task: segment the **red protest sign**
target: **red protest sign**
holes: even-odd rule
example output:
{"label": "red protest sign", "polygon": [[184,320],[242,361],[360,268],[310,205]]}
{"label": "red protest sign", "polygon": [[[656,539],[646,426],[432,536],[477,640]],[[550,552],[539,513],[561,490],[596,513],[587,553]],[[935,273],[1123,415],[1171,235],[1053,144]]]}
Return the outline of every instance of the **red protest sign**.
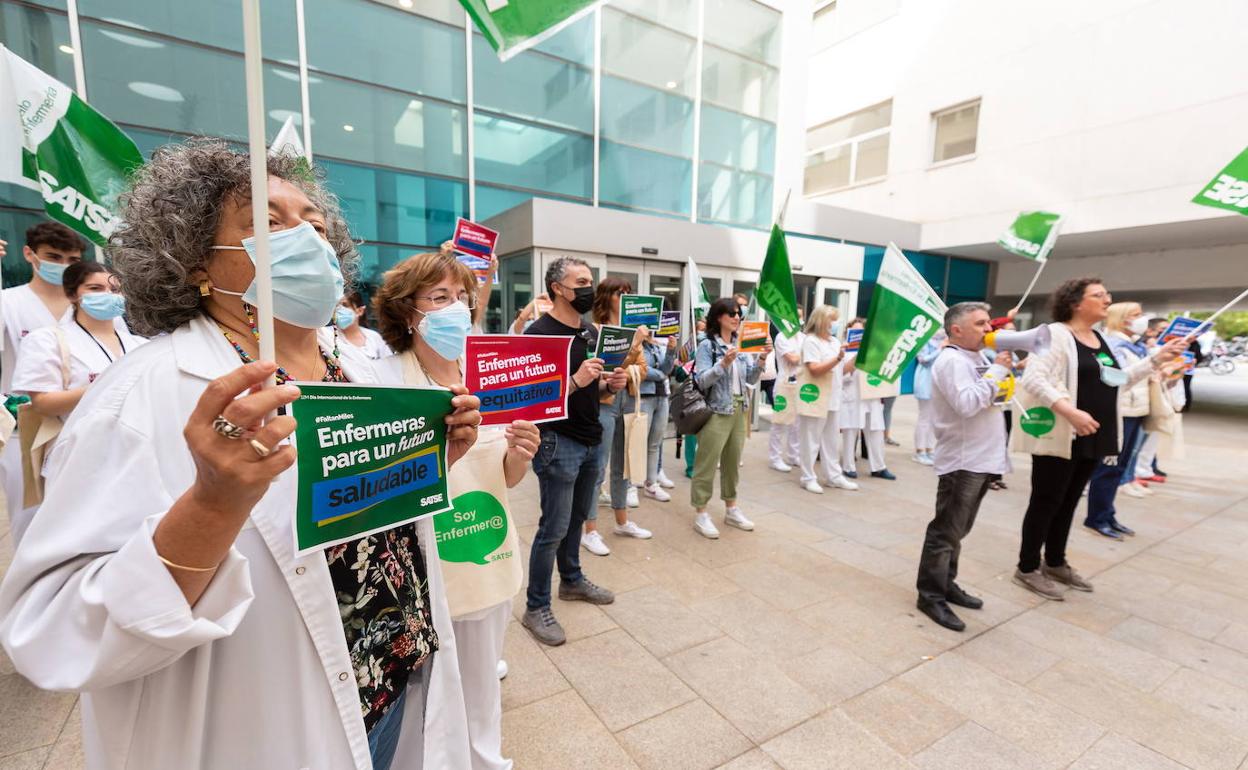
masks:
{"label": "red protest sign", "polygon": [[479,283],[485,283],[489,275],[491,260],[494,254],[499,232],[462,218],[458,217],[452,239],[453,248],[459,255],[459,260],[472,269]]}
{"label": "red protest sign", "polygon": [[565,419],[567,412],[568,374],[572,337],[536,335],[469,335],[466,345],[465,383],[470,392],[481,400],[482,425],[508,424],[515,420],[525,420],[537,423]]}

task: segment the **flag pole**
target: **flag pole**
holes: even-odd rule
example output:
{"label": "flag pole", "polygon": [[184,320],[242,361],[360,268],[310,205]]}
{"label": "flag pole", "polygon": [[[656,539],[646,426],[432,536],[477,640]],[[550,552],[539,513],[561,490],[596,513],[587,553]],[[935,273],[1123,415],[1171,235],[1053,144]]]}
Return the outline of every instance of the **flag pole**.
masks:
{"label": "flag pole", "polygon": [[[269,215],[267,165],[259,0],[241,0],[243,21],[249,150],[250,155],[253,228],[255,240],[255,281],[257,292],[257,330],[259,337],[259,360],[275,361],[272,290],[270,264]],[[267,384],[272,386],[276,380],[272,376]]]}
{"label": "flag pole", "polygon": [[1197,329],[1187,335],[1184,339],[1189,339],[1193,337],[1195,332],[1206,326],[1212,329],[1212,323],[1217,317],[1237,304],[1244,299],[1248,297],[1248,288],[1239,294],[1239,295],[1223,306],[1209,317],[1201,322]]}
{"label": "flag pole", "polygon": [[1018,311],[1029,296],[1045,266],[1047,265],[1047,260],[1041,261],[1031,281],[1020,299],[1013,309],[1015,312]]}

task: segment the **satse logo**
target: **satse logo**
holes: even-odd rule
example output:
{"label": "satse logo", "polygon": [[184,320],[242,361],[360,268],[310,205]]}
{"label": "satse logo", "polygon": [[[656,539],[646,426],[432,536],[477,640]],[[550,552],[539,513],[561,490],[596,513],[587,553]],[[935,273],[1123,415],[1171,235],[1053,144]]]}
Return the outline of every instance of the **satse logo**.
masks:
{"label": "satse logo", "polygon": [[934,325],[933,321],[927,316],[921,314],[915,316],[910,323],[910,327],[903,331],[886,356],[880,368],[879,375],[891,380],[905,362],[909,353],[915,348],[920,340],[927,335]]}
{"label": "satse logo", "polygon": [[1220,174],[1217,180],[1203,193],[1204,197],[1240,208],[1248,208],[1248,180],[1240,180],[1228,174]]}

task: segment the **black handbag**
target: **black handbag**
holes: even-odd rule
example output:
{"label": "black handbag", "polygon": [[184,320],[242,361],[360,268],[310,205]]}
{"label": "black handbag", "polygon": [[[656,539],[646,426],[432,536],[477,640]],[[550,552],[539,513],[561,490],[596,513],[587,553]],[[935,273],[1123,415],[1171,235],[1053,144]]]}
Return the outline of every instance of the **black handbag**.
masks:
{"label": "black handbag", "polygon": [[[669,412],[679,435],[696,435],[710,419],[713,413],[707,403],[704,395],[698,387],[694,376],[690,376],[678,384],[669,399]],[[712,366],[717,362],[716,347],[712,342]]]}

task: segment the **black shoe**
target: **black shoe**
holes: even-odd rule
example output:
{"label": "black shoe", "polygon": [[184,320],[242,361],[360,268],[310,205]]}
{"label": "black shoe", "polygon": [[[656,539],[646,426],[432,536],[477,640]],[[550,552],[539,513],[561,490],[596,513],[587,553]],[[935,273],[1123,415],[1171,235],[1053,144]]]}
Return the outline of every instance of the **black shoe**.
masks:
{"label": "black shoe", "polygon": [[1164,479],[1168,477],[1168,474],[1164,471],[1163,471],[1158,468],[1154,468],[1154,474]]}
{"label": "black shoe", "polygon": [[965,592],[961,587],[955,583],[950,586],[946,596],[948,603],[965,608],[975,610],[980,610],[983,606],[983,599],[973,596]]}
{"label": "black shoe", "polygon": [[1095,526],[1085,524],[1085,527],[1099,534],[1111,539],[1118,540],[1122,540],[1122,536],[1109,525]]}
{"label": "black shoe", "polygon": [[896,480],[897,477],[890,471],[887,469],[879,471],[871,472],[871,477],[889,480]]}
{"label": "black shoe", "polygon": [[1134,530],[1121,524],[1116,519],[1112,519],[1109,526],[1112,530],[1126,536],[1133,536],[1136,534]]}
{"label": "black shoe", "polygon": [[848,478],[854,479],[858,478],[858,474],[856,470],[844,470],[842,474]]}
{"label": "black shoe", "polygon": [[950,608],[945,601],[927,602],[921,599],[917,603],[918,609],[926,615],[934,622],[943,627],[960,632],[965,630],[966,625]]}

